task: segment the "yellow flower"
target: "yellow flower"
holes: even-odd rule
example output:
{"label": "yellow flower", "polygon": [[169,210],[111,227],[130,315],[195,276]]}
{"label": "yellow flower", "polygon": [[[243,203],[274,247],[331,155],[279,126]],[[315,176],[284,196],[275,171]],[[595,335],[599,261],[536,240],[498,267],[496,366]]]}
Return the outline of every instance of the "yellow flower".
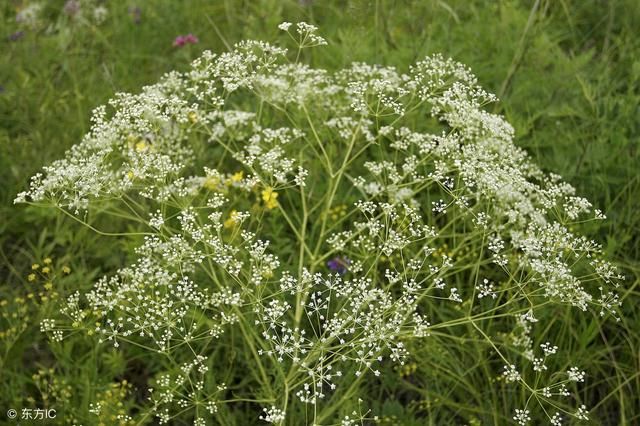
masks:
{"label": "yellow flower", "polygon": [[407,364],[399,368],[398,370],[401,377],[406,377],[411,375],[416,372],[418,366],[414,363],[410,363],[412,364]]}
{"label": "yellow flower", "polygon": [[69,274],[71,271],[70,267],[69,267],[65,265],[65,266],[62,267],[62,272],[65,274]]}
{"label": "yellow flower", "polygon": [[149,147],[149,146],[144,140],[140,141],[135,144],[135,148],[137,152],[142,152],[146,151]]}
{"label": "yellow flower", "polygon": [[46,284],[45,282],[44,288],[47,290],[51,290],[53,288],[53,284],[51,282],[47,282]]}
{"label": "yellow flower", "polygon": [[238,222],[238,213],[235,209],[230,212],[229,218],[224,222],[223,226],[226,228],[231,228],[235,226]]}
{"label": "yellow flower", "polygon": [[243,178],[243,171],[238,171],[231,176],[231,181],[234,182],[240,182]]}
{"label": "yellow flower", "polygon": [[205,180],[203,184],[203,187],[209,190],[213,191],[218,189],[218,185],[220,181],[219,177],[217,176],[210,176],[205,179]]}
{"label": "yellow flower", "polygon": [[40,265],[38,264],[33,264],[32,266],[32,270],[36,270],[40,268]]}
{"label": "yellow flower", "polygon": [[129,180],[133,180],[134,176],[135,178],[134,172],[130,170],[130,171],[127,172],[127,176]]}
{"label": "yellow flower", "polygon": [[35,281],[36,277],[36,275],[32,273],[33,274],[29,274],[27,278],[28,280],[28,281],[32,282]]}
{"label": "yellow flower", "polygon": [[267,187],[266,189],[261,192],[262,198],[263,202],[264,200],[265,206],[269,209],[273,209],[279,206],[277,199],[279,194],[274,191],[272,187]]}
{"label": "yellow flower", "polygon": [[127,142],[128,146],[130,149],[134,147],[135,145],[135,143],[138,139],[138,137],[132,134],[129,134],[127,137]]}
{"label": "yellow flower", "polygon": [[48,257],[44,259],[43,263],[46,265],[50,265],[52,263],[52,259]]}
{"label": "yellow flower", "polygon": [[329,211],[330,218],[335,221],[336,220],[345,215],[346,215],[347,209],[347,205],[342,204],[332,208]]}
{"label": "yellow flower", "polygon": [[194,111],[190,111],[188,114],[188,118],[191,123],[196,123],[198,120],[198,116],[196,112]]}
{"label": "yellow flower", "polygon": [[45,267],[43,268],[42,269],[42,273],[47,274],[50,272],[50,268],[49,267]]}

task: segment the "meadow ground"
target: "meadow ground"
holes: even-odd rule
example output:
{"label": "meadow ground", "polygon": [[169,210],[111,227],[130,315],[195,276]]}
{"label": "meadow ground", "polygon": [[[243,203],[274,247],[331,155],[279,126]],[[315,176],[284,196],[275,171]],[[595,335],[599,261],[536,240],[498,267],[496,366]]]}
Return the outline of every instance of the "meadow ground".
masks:
{"label": "meadow ground", "polygon": [[[105,22],[77,23],[60,13],[65,1],[46,1],[39,26],[24,30],[15,20],[17,10],[29,2],[12,0],[0,4],[0,311],[0,408],[20,407],[47,394],[76,408],[73,415],[90,425],[89,401],[109,398],[107,392],[115,378],[128,378],[136,387],[145,380],[145,364],[112,351],[89,351],[81,363],[72,360],[73,348],[50,347],[40,330],[40,320],[50,314],[51,306],[35,300],[40,289],[28,279],[32,264],[51,256],[57,266],[67,265],[74,271],[63,284],[68,288],[88,288],[96,278],[123,265],[132,242],[101,237],[52,210],[12,205],[16,194],[26,187],[29,177],[80,140],[89,127],[90,112],[120,91],[137,91],[172,69],[182,70],[206,48],[218,52],[245,38],[274,39],[280,21],[308,21],[318,26],[330,45],[311,52],[310,64],[334,70],[354,61],[392,65],[402,70],[425,55],[440,52],[470,66],[482,85],[500,98],[493,111],[504,115],[516,130],[516,140],[545,171],[559,174],[608,216],[605,222],[584,224],[582,232],[603,244],[604,250],[625,275],[621,322],[580,314],[569,308],[557,308],[554,330],[541,330],[535,341],[553,337],[589,375],[579,396],[590,409],[592,424],[640,424],[640,78],[640,8],[635,0],[587,1],[578,0],[518,1],[441,0],[249,1],[144,1],[108,0]],[[441,424],[447,419],[458,424],[508,422],[505,399],[519,397],[505,393],[484,395],[490,376],[482,348],[462,345],[459,359],[468,359],[469,365],[453,364],[446,355],[416,357],[412,372],[399,372],[372,388],[368,407],[390,424]],[[180,49],[171,46],[176,35],[194,33],[200,41]],[[133,397],[126,404],[130,407],[138,403]]]}

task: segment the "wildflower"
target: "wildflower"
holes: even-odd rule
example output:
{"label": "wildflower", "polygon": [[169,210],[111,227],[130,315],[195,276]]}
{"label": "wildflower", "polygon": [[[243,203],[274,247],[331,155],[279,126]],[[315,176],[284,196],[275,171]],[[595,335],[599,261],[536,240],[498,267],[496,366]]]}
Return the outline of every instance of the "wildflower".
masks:
{"label": "wildflower", "polygon": [[529,410],[516,409],[513,418],[518,424],[518,425],[523,426],[527,425],[531,419]]}
{"label": "wildflower", "polygon": [[213,191],[217,190],[220,182],[220,178],[217,176],[209,176],[204,180],[203,187],[209,190]]}
{"label": "wildflower", "polygon": [[[435,323],[443,334],[447,324],[461,325],[472,317],[493,319],[473,323],[504,354],[521,354],[534,368],[506,364],[501,379],[526,394],[540,392],[545,398],[528,398],[543,409],[526,406],[515,412],[514,420],[522,425],[554,404],[546,399],[569,396],[568,381],[583,382],[586,374],[576,369],[543,375],[556,348],[549,343],[534,347],[533,327],[547,318],[546,305],[556,302],[609,312],[620,302],[613,291],[620,277],[611,264],[601,261],[601,246],[563,226],[564,220],[592,214],[591,205],[557,177],[543,173],[513,141],[515,130],[501,117],[483,108],[496,97],[479,88],[476,78],[465,66],[435,54],[416,63],[404,74],[392,67],[355,63],[337,73],[287,61],[286,50],[262,41],[244,41],[223,54],[203,53],[186,72],[172,72],[137,94],[120,95],[94,112],[92,130],[64,157],[34,176],[28,188],[14,202],[46,201],[79,214],[94,203],[139,200],[134,207],[149,225],[130,265],[99,279],[88,293],[70,295],[60,309],[65,324],[43,323],[55,340],[72,324],[86,324],[89,313],[100,319],[90,331],[99,341],[119,345],[128,341],[163,357],[184,359],[185,346],[196,358],[166,373],[152,371],[157,379],[149,404],[161,424],[193,418],[200,425],[203,406],[212,413],[228,396],[221,385],[219,400],[209,383],[221,374],[204,374],[219,365],[196,354],[211,353],[209,343],[239,323],[258,329],[234,334],[261,356],[286,364],[287,375],[275,375],[273,389],[289,389],[290,395],[274,395],[276,405],[294,398],[321,409],[322,401],[336,401],[331,393],[355,376],[383,374],[380,365],[407,365],[411,339],[427,339]],[[282,24],[299,49],[326,43],[312,24]],[[287,192],[287,220],[276,226],[265,226],[264,212],[280,206],[276,189]],[[203,167],[218,161],[225,165],[235,164],[252,175]],[[405,111],[427,117],[432,125],[415,128]],[[261,416],[281,422],[285,412],[273,406]],[[176,37],[175,47],[198,42],[194,35]],[[591,294],[593,281],[600,283],[600,298]],[[251,212],[231,210],[255,202]],[[527,383],[532,375],[549,383]],[[434,309],[432,304],[450,304],[446,310]],[[318,262],[326,262],[327,271],[318,271]],[[233,91],[243,91],[239,103]],[[256,394],[274,394],[257,388]]]}
{"label": "wildflower", "polygon": [[539,346],[543,349],[545,356],[549,356],[554,354],[557,352],[558,348],[557,346],[551,345],[551,343],[547,342],[542,344]]}
{"label": "wildflower", "polygon": [[157,209],[155,213],[150,215],[149,225],[153,228],[158,229],[160,229],[164,224],[165,223],[163,215],[161,211]]}
{"label": "wildflower", "polygon": [[347,212],[347,206],[346,204],[342,204],[337,206],[330,209],[328,213],[330,218],[334,221],[338,220],[341,217],[345,216]]}
{"label": "wildflower", "polygon": [[[322,37],[314,33],[319,29],[315,26],[304,22],[298,22],[296,25],[296,30],[299,35],[301,40],[300,48],[318,46],[327,44],[327,41]],[[286,27],[288,32],[288,24]]]}
{"label": "wildflower", "polygon": [[175,38],[173,43],[173,47],[182,47],[188,44],[195,44],[199,42],[199,41],[198,37],[192,34],[189,34],[185,35],[180,35]]}
{"label": "wildflower", "polygon": [[36,275],[32,273],[28,275],[27,278],[29,282],[32,282],[36,280]]}
{"label": "wildflower", "polygon": [[44,259],[43,262],[46,265],[50,265],[52,263],[52,259],[49,257],[48,257]]}
{"label": "wildflower", "polygon": [[259,418],[264,421],[269,423],[276,424],[281,424],[285,419],[285,412],[281,409],[273,406],[268,409],[267,408],[263,408],[264,415],[261,415]]}
{"label": "wildflower", "polygon": [[450,290],[449,300],[456,301],[454,302],[462,303],[463,301],[459,293],[458,294],[458,290],[456,287],[452,287]]}
{"label": "wildflower", "polygon": [[489,281],[486,277],[480,285],[480,283],[476,285],[476,291],[478,291],[477,298],[481,299],[488,296],[494,299],[497,298],[497,294],[494,289],[494,284]]}
{"label": "wildflower", "polygon": [[274,191],[272,187],[268,187],[261,192],[261,197],[265,204],[265,207],[270,210],[278,207],[278,203],[277,199],[279,195],[278,193]]}
{"label": "wildflower", "polygon": [[149,148],[149,146],[146,141],[142,140],[140,141],[138,141],[135,145],[135,150],[138,152],[144,152],[148,150]]}
{"label": "wildflower", "polygon": [[227,228],[233,228],[238,222],[238,214],[237,210],[232,210],[229,215],[229,217],[224,223],[224,227]]}
{"label": "wildflower", "polygon": [[589,420],[587,408],[583,403],[577,410],[574,415],[577,419],[582,420]]}
{"label": "wildflower", "polygon": [[67,275],[71,273],[71,271],[70,267],[65,265],[65,266],[62,267],[62,270],[63,274],[67,274]]}
{"label": "wildflower", "polygon": [[93,18],[96,24],[99,25],[103,23],[106,19],[108,15],[108,9],[103,5],[99,5],[93,9]]}
{"label": "wildflower", "polygon": [[21,31],[17,31],[11,34],[7,37],[9,41],[14,42],[18,41],[19,40],[24,37],[25,33],[24,31],[20,30]]}
{"label": "wildflower", "polygon": [[576,367],[572,367],[567,371],[568,379],[571,381],[580,382],[584,382],[585,376],[585,372],[580,370]]}
{"label": "wildflower", "polygon": [[40,23],[40,20],[43,7],[42,3],[35,3],[35,2],[28,5],[23,9],[18,12],[15,19],[17,23],[21,24],[31,29],[37,28]]}
{"label": "wildflower", "polygon": [[71,17],[75,17],[80,11],[81,6],[79,1],[77,0],[67,0],[63,8],[64,13]]}
{"label": "wildflower", "polygon": [[327,267],[333,272],[343,275],[347,273],[349,265],[351,264],[351,260],[345,257],[337,256],[327,262]]}
{"label": "wildflower", "polygon": [[516,366],[512,364],[513,365],[505,365],[504,368],[503,376],[504,376],[507,382],[513,382],[521,380],[521,376],[519,372],[517,371]]}
{"label": "wildflower", "polygon": [[142,11],[140,7],[138,6],[130,6],[128,10],[129,14],[136,25],[140,24],[141,20]]}

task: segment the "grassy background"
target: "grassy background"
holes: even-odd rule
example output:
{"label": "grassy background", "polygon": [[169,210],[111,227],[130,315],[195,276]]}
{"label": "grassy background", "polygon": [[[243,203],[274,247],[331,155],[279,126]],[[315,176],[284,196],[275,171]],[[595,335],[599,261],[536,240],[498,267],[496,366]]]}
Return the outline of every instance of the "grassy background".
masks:
{"label": "grassy background", "polygon": [[[134,377],[132,363],[111,352],[88,352],[80,370],[63,347],[48,348],[39,331],[39,318],[46,316],[46,305],[13,302],[34,292],[26,278],[32,264],[51,254],[57,262],[71,265],[75,273],[60,283],[61,289],[87,288],[95,277],[123,265],[126,241],[105,240],[48,211],[11,205],[16,193],[24,189],[30,176],[78,141],[88,128],[91,109],[106,102],[117,91],[134,91],[157,80],[166,71],[183,68],[204,49],[219,51],[244,38],[276,39],[278,22],[304,20],[317,24],[330,45],[313,51],[309,61],[332,70],[354,61],[375,62],[404,68],[429,53],[440,52],[472,67],[482,85],[500,96],[502,102],[494,107],[516,127],[516,139],[546,171],[560,174],[609,217],[604,223],[591,224],[582,231],[597,239],[626,275],[622,321],[617,324],[565,310],[558,311],[554,330],[541,330],[535,341],[551,338],[590,374],[579,398],[593,409],[594,424],[640,424],[640,212],[640,14],[636,0],[481,1],[477,0],[308,0],[142,1],[110,0],[105,3],[111,13],[102,26],[74,25],[59,14],[65,1],[45,1],[46,24],[13,42],[7,37],[18,29],[14,15],[21,2],[12,0],[0,4],[0,253],[0,300],[10,301],[2,308],[1,330],[21,325],[13,337],[0,340],[0,408],[18,405],[38,388],[32,375],[40,368],[55,366],[58,376],[81,387],[82,392],[71,397],[72,404],[86,407],[114,377]],[[446,355],[418,354],[414,373],[394,375],[407,391],[403,394],[383,393],[397,383],[383,383],[374,412],[384,415],[391,424],[424,424],[425,417],[434,423],[504,422],[501,397],[484,398],[487,376],[480,373],[482,351],[470,345],[460,355],[469,365],[453,365]],[[192,32],[200,38],[200,43],[178,51],[171,46],[174,36]],[[140,7],[140,23],[133,19],[131,7]]]}

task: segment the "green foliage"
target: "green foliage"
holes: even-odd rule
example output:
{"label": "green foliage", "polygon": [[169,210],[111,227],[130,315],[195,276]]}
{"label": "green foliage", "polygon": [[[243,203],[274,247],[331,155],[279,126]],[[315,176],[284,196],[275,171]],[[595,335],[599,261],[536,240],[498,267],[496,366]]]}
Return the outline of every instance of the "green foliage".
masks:
{"label": "green foliage", "polygon": [[[51,256],[55,266],[70,265],[71,275],[61,274],[53,284],[61,299],[77,290],[87,290],[95,279],[124,265],[133,242],[95,234],[71,219],[47,210],[11,205],[16,194],[25,188],[28,178],[79,140],[89,127],[90,111],[120,91],[137,91],[171,69],[184,69],[204,48],[223,52],[229,45],[246,38],[271,39],[279,22],[305,20],[318,26],[330,45],[304,53],[312,65],[335,70],[355,61],[393,65],[401,69],[430,53],[441,52],[473,68],[481,84],[502,98],[497,107],[516,128],[516,143],[525,148],[545,171],[560,174],[608,216],[607,221],[585,224],[581,230],[603,243],[606,252],[628,276],[622,294],[622,320],[618,323],[578,315],[572,310],[558,308],[546,329],[535,330],[534,343],[560,342],[589,374],[579,397],[590,408],[593,424],[632,424],[640,421],[639,411],[640,283],[640,123],[638,119],[640,99],[640,11],[634,0],[590,1],[569,0],[525,1],[438,0],[250,1],[159,0],[154,2],[108,1],[109,14],[103,24],[75,25],[61,11],[65,1],[46,1],[45,23],[12,42],[8,36],[20,29],[15,20],[16,10],[28,1],[11,0],[0,5],[0,182],[0,333],[0,405],[1,409],[48,405],[59,409],[64,422],[98,423],[88,404],[100,400],[117,412],[119,401],[131,414],[142,401],[150,367],[132,353],[126,359],[114,351],[95,351],[79,334],[61,343],[49,343],[40,332],[40,320],[50,316],[52,308],[43,282],[30,282],[31,265]],[[381,417],[380,424],[504,424],[512,420],[502,407],[522,403],[523,394],[495,393],[501,363],[468,329],[451,336],[435,335],[429,346],[412,348],[414,359],[405,372],[390,368],[380,379],[363,383],[369,409]],[[244,411],[226,411],[220,414],[227,424],[250,424],[256,420]],[[200,43],[176,50],[171,44],[177,34],[196,33]],[[230,336],[224,349],[213,357],[218,363],[233,361],[234,336]],[[283,243],[275,249],[284,260],[296,254]],[[135,6],[140,8],[140,22],[135,23]],[[348,413],[359,407],[344,406],[340,410]],[[104,418],[104,424],[115,424],[115,418]],[[567,369],[568,365],[552,365],[555,370]],[[268,226],[284,226],[275,221]],[[462,365],[452,360],[468,360]]]}

